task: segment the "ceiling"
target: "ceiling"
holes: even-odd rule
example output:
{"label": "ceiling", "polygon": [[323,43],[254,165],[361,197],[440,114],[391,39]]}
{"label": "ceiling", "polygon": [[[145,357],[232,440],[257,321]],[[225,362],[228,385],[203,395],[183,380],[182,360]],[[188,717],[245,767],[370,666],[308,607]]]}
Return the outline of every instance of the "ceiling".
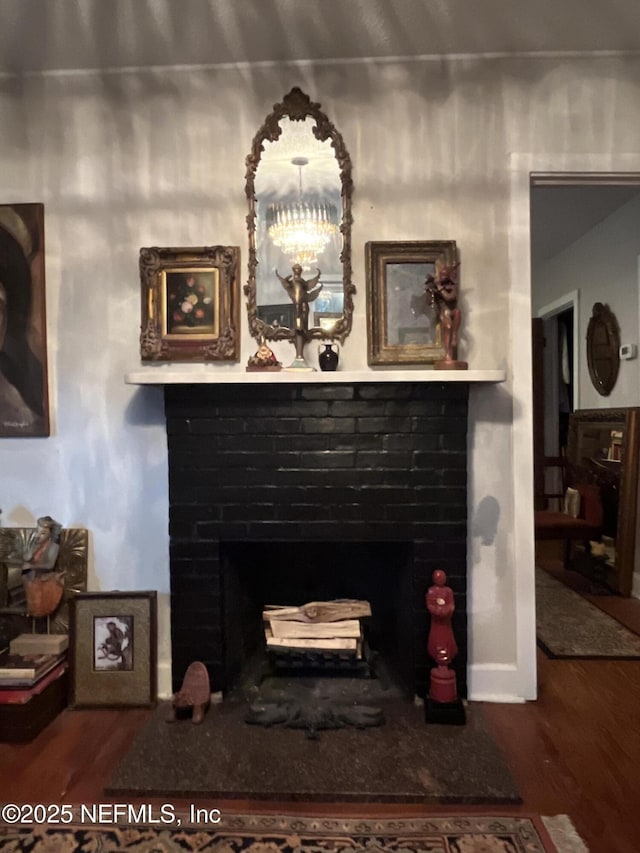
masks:
{"label": "ceiling", "polygon": [[[640,52],[640,0],[444,0],[0,0],[0,73],[21,75],[29,72],[298,61],[473,54],[504,54],[609,51]],[[574,241],[632,196],[634,188],[537,188],[533,197],[532,240],[534,264],[542,262]]]}
{"label": "ceiling", "polygon": [[445,0],[45,0],[0,0],[0,73],[21,74],[32,71],[231,63],[372,58],[451,54],[479,54],[572,51],[640,51],[640,2],[636,0]]}
{"label": "ceiling", "polygon": [[640,185],[632,186],[610,186],[602,185],[570,186],[532,187],[531,196],[531,260],[534,276],[542,264],[578,240],[619,208],[640,194]]}

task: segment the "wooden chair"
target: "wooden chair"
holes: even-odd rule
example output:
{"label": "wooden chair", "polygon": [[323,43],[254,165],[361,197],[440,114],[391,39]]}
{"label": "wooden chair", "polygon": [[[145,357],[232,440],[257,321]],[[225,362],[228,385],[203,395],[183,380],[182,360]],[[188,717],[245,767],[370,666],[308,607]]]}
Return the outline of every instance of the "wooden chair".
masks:
{"label": "wooden chair", "polygon": [[[586,542],[590,540],[599,539],[602,533],[603,517],[603,507],[599,487],[592,483],[572,483],[571,470],[564,457],[545,458],[545,468],[561,468],[560,489],[544,493],[548,502],[553,499],[561,501],[559,509],[544,508],[536,510],[534,514],[534,522],[535,540],[540,541],[556,540],[564,542],[563,559],[563,566],[568,569],[571,552],[571,543],[577,541]],[[578,516],[574,517],[564,511],[563,503],[566,490],[570,485],[579,493],[579,507]]]}

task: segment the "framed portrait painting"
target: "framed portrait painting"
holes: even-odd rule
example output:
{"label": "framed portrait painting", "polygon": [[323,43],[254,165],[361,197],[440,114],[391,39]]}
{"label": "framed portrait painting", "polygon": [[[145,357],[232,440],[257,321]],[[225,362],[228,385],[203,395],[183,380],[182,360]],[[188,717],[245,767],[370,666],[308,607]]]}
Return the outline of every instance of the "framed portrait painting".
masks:
{"label": "framed portrait painting", "polygon": [[437,306],[429,296],[426,286],[427,276],[435,276],[443,266],[456,264],[456,242],[444,241],[371,242],[366,244],[367,317],[368,363],[372,365],[428,364],[442,360],[444,350]]}
{"label": "framed portrait painting", "polygon": [[27,437],[48,436],[50,432],[48,392],[44,252],[44,206],[38,203],[0,205],[0,437]]}
{"label": "framed portrait painting", "polygon": [[141,356],[143,361],[203,362],[220,360],[229,361],[239,360],[240,343],[238,275],[240,256],[238,247],[213,246],[200,248],[144,248],[140,250],[140,271],[142,294]]}
{"label": "framed portrait painting", "polygon": [[71,600],[70,645],[71,680],[71,704],[75,707],[136,707],[153,705],[156,699],[157,619],[157,595],[155,591],[118,592],[97,593],[85,592],[76,594]]}

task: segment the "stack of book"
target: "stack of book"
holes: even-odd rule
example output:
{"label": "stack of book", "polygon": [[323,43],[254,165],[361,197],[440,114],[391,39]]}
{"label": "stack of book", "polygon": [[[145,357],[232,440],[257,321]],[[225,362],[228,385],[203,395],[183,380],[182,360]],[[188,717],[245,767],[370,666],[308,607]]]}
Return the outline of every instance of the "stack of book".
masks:
{"label": "stack of book", "polygon": [[66,652],[58,654],[31,654],[27,655],[13,654],[7,649],[0,653],[0,701],[4,700],[5,692],[10,699],[12,694],[7,691],[16,690],[23,691],[32,689],[54,670],[62,666],[66,666]]}
{"label": "stack of book", "polygon": [[311,602],[301,606],[266,605],[263,615],[267,651],[288,653],[293,652],[313,654],[337,654],[341,657],[351,657],[355,660],[363,660],[363,619],[371,615],[370,603],[366,601],[340,599],[331,601]]}
{"label": "stack of book", "polygon": [[66,688],[67,654],[66,648],[60,651],[34,654],[19,654],[10,648],[0,651],[0,729],[2,733],[0,740],[11,741],[30,740],[66,706]]}

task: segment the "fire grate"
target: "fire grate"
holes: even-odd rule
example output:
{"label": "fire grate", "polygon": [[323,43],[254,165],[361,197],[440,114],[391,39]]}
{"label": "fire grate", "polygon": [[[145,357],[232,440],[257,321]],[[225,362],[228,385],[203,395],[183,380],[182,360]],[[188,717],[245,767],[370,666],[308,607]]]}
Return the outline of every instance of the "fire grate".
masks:
{"label": "fire grate", "polygon": [[325,674],[340,673],[347,673],[355,677],[368,678],[376,677],[375,665],[377,654],[371,650],[366,640],[363,641],[363,658],[357,658],[353,655],[342,651],[282,649],[267,649],[267,659],[274,672],[311,674],[317,672]]}
{"label": "fire grate", "polygon": [[322,730],[342,729],[351,727],[360,730],[371,727],[381,726],[385,723],[383,709],[373,706],[354,704],[350,705],[332,702],[309,703],[291,702],[256,703],[250,706],[245,718],[245,722],[270,728],[275,726],[305,730],[306,737],[310,739],[318,739],[318,732]]}

